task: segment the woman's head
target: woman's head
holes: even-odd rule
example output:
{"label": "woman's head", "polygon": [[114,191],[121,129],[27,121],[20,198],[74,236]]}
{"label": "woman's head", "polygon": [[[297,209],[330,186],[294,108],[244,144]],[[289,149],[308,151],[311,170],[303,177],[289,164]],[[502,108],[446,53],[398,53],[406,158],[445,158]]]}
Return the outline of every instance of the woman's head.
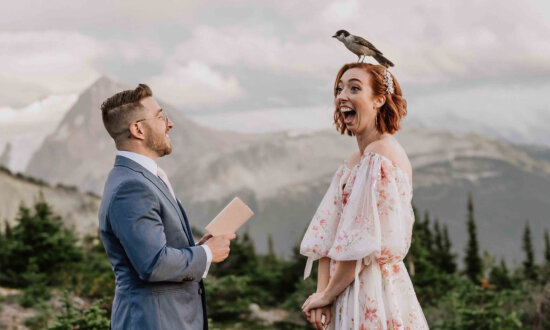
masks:
{"label": "woman's head", "polygon": [[400,121],[407,114],[406,101],[402,96],[401,87],[390,72],[393,85],[393,91],[388,91],[388,85],[385,81],[386,67],[365,63],[351,63],[343,66],[339,71],[336,78],[334,89],[335,102],[334,121],[338,131],[342,134],[355,135],[359,134],[369,127],[375,127],[379,133],[394,133],[400,129]]}

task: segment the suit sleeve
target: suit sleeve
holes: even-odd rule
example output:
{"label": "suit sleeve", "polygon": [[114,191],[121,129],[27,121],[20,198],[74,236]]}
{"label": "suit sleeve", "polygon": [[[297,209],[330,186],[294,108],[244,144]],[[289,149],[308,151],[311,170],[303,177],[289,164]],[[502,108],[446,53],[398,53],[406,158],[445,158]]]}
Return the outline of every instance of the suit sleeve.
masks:
{"label": "suit sleeve", "polygon": [[160,216],[160,203],[157,197],[146,184],[138,181],[130,181],[120,184],[109,206],[109,219],[114,233],[118,238],[132,265],[142,280],[151,282],[166,281],[177,282],[187,280],[200,281],[206,268],[207,258],[205,250],[200,246],[195,246],[178,249],[167,246],[163,223]]}

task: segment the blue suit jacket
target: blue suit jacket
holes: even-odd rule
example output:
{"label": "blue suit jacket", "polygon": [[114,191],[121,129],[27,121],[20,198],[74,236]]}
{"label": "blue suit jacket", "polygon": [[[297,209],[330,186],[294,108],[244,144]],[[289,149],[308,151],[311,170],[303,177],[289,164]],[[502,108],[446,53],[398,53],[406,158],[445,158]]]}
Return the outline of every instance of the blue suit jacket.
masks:
{"label": "blue suit jacket", "polygon": [[137,163],[125,157],[117,156],[114,167],[111,171],[106,182],[99,212],[99,225],[101,237],[116,277],[116,288],[112,311],[111,329],[207,329],[206,302],[202,277],[206,268],[207,258],[203,248],[195,245],[185,212],[179,201],[175,200],[164,183],[156,176]]}

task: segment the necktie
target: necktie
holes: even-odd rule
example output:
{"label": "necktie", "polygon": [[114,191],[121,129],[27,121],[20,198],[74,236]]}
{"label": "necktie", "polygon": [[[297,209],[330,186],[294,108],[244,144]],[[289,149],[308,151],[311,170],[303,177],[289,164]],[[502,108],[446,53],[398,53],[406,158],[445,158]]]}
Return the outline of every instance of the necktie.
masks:
{"label": "necktie", "polygon": [[165,172],[159,167],[158,168],[157,173],[158,177],[162,180],[169,190],[172,196],[176,199],[175,194],[171,185]]}

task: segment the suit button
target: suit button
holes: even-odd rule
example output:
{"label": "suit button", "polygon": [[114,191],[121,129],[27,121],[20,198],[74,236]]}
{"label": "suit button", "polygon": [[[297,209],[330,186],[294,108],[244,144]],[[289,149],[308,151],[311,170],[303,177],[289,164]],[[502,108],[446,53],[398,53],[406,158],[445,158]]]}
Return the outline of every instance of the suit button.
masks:
{"label": "suit button", "polygon": [[202,292],[202,288],[199,288],[198,290],[198,294],[201,295],[202,295],[203,291]]}

